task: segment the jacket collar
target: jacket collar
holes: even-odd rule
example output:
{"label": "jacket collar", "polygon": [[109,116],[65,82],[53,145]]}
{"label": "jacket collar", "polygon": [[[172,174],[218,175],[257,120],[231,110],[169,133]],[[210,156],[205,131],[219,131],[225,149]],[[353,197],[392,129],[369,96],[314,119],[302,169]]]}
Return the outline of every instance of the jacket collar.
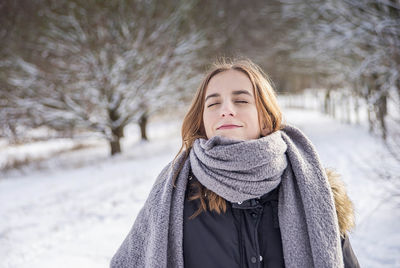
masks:
{"label": "jacket collar", "polygon": [[264,205],[265,203],[270,202],[278,201],[279,191],[279,184],[275,189],[265,194],[260,197],[246,200],[242,202],[236,203],[232,203],[232,207],[235,208],[244,209],[248,209],[265,206]]}
{"label": "jacket collar", "polygon": [[[267,202],[272,201],[277,201],[278,199],[280,185],[278,185],[275,189],[265,194],[260,197],[246,200],[242,202],[236,203],[229,202],[231,203],[233,208],[248,209],[254,208],[262,206]],[[196,181],[197,179],[194,175],[190,169],[189,176],[189,180],[191,180]]]}

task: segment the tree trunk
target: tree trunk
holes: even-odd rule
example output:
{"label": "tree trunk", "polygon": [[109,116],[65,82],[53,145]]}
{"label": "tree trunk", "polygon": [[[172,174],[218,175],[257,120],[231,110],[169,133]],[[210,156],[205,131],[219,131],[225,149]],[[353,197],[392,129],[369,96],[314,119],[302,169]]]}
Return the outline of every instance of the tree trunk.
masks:
{"label": "tree trunk", "polygon": [[360,108],[359,110],[360,106],[360,105],[358,96],[355,96],[354,102],[355,116],[355,122],[358,126],[360,123],[360,114],[359,116]]}
{"label": "tree trunk", "polygon": [[18,136],[15,125],[7,121],[6,124],[5,129],[8,130],[6,136],[8,136],[11,145],[12,144],[17,144],[18,142]]}
{"label": "tree trunk", "polygon": [[372,115],[372,111],[371,106],[370,108],[368,104],[367,109],[368,121],[368,125],[369,133],[372,133],[373,131],[373,124]]}
{"label": "tree trunk", "polygon": [[141,138],[142,140],[146,140],[146,141],[148,140],[147,135],[146,129],[147,127],[148,117],[147,113],[145,113],[140,117],[139,122],[139,123],[141,134]]}
{"label": "tree trunk", "polygon": [[350,103],[351,99],[350,96],[347,96],[344,101],[345,101],[345,114],[346,112],[345,118],[345,122],[348,124],[352,123],[351,122],[351,118]]}
{"label": "tree trunk", "polygon": [[366,97],[367,101],[368,116],[369,130],[370,133],[373,133],[374,129],[374,121],[372,117],[374,114],[376,117],[375,103],[371,103],[371,96],[373,96],[373,93],[375,89],[375,81],[376,79],[372,74],[371,78],[370,76],[367,81],[368,93]]}
{"label": "tree trunk", "polygon": [[116,154],[121,153],[120,138],[124,136],[123,130],[124,128],[125,127],[121,126],[114,129],[112,129],[112,138],[109,143],[110,143],[111,155],[115,155]]}
{"label": "tree trunk", "polygon": [[336,98],[330,98],[330,108],[331,116],[336,119]]}
{"label": "tree trunk", "polygon": [[383,140],[386,141],[387,135],[387,129],[385,121],[385,119],[387,112],[387,94],[383,92],[377,102],[377,114],[381,130]]}
{"label": "tree trunk", "polygon": [[326,92],[324,100],[324,113],[329,115],[330,113],[330,107],[329,109],[330,103],[330,90],[329,88]]}
{"label": "tree trunk", "polygon": [[[124,136],[124,125],[120,125],[118,126],[113,128],[113,126],[111,129],[112,134],[110,142],[111,155],[115,155],[116,154],[121,153],[120,138]],[[109,109],[108,112],[110,120],[112,122],[116,122],[120,119],[120,115],[117,110],[118,109]],[[111,127],[113,124],[111,122],[111,124]]]}
{"label": "tree trunk", "polygon": [[116,154],[121,153],[121,151],[120,142],[118,138],[117,140],[111,141],[110,140],[111,155],[115,155]]}

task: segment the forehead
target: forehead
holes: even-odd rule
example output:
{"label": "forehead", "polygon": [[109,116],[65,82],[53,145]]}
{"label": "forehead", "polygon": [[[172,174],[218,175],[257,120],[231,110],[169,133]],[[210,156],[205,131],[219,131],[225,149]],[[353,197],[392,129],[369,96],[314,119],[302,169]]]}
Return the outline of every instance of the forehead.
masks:
{"label": "forehead", "polygon": [[216,75],[212,77],[207,86],[206,91],[207,94],[218,93],[229,93],[235,90],[241,90],[243,89],[248,91],[253,95],[253,88],[252,84],[250,80],[246,74],[240,71],[234,70],[227,70]]}

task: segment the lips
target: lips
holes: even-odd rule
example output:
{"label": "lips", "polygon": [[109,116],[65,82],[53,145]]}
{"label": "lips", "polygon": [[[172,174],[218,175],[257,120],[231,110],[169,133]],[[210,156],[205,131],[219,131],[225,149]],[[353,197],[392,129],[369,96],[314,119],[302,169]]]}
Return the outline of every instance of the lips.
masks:
{"label": "lips", "polygon": [[217,128],[217,130],[225,129],[229,129],[241,127],[241,126],[233,124],[225,124]]}

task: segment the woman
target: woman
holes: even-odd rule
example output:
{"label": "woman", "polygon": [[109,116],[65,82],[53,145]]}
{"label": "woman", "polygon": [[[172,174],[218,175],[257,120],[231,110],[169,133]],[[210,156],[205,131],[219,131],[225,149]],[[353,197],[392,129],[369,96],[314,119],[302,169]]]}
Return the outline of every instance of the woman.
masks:
{"label": "woman", "polygon": [[314,147],[304,134],[295,127],[281,124],[281,114],[271,83],[259,67],[248,60],[217,63],[204,78],[184,119],[182,129],[182,146],[175,159],[162,170],[153,187],[131,230],[112,259],[111,267],[253,267],[359,267],[358,262],[352,251],[347,234],[353,224],[352,206],[337,176],[324,170]]}

